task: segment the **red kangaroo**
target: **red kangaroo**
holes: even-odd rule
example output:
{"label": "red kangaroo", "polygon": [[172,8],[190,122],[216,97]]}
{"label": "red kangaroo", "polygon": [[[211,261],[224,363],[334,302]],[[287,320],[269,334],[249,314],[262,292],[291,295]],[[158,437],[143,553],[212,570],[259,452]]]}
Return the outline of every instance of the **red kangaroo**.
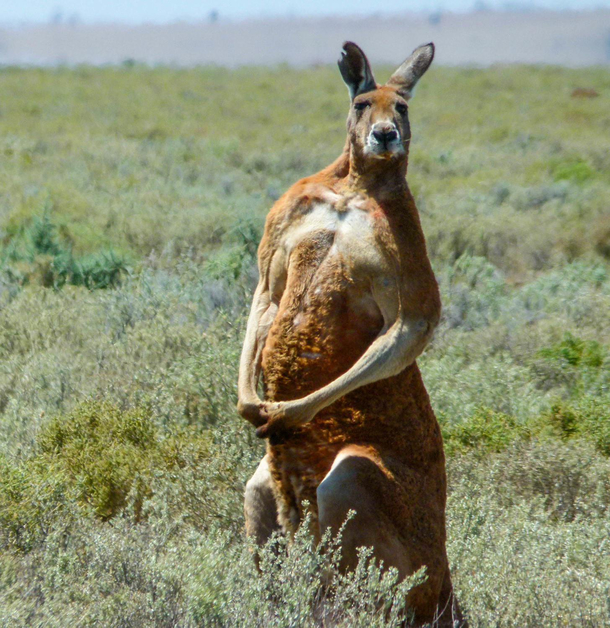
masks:
{"label": "red kangaroo", "polygon": [[[375,82],[368,60],[357,44],[346,42],[338,65],[351,97],[345,148],[337,160],[320,172],[297,182],[275,203],[268,216],[258,254],[260,280],[253,299],[240,365],[238,410],[267,442],[267,453],[247,485],[245,498],[246,532],[261,545],[275,529],[292,534],[303,520],[303,500],[310,502],[315,536],[319,539],[327,528],[337,532],[351,509],[357,513],[346,525],[342,539],[342,569],[351,569],[357,564],[357,547],[371,545],[377,559],[397,568],[403,578],[425,565],[428,579],[409,593],[408,604],[418,625],[440,617],[440,626],[461,620],[453,595],[445,544],[446,473],[442,439],[416,360],[426,346],[439,319],[441,306],[438,288],[429,260],[418,213],[406,180],[410,137],[407,103],[416,84],[433,61],[434,44],[418,47],[382,87]],[[262,373],[266,400],[261,401],[256,389]]]}

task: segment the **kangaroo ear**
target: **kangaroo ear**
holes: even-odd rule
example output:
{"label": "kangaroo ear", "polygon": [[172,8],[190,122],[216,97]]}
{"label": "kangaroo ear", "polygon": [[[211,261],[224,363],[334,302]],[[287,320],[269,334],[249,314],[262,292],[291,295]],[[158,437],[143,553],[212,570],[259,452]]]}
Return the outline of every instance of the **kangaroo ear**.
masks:
{"label": "kangaroo ear", "polygon": [[338,66],[344,81],[348,87],[352,101],[358,95],[376,89],[377,85],[374,78],[367,58],[363,51],[355,43],[347,41],[343,45],[343,50],[340,58],[338,62]]}
{"label": "kangaroo ear", "polygon": [[428,69],[434,57],[435,48],[433,42],[417,47],[413,52],[394,73],[386,84],[398,87],[398,91],[407,99],[411,97],[415,86],[421,77]]}

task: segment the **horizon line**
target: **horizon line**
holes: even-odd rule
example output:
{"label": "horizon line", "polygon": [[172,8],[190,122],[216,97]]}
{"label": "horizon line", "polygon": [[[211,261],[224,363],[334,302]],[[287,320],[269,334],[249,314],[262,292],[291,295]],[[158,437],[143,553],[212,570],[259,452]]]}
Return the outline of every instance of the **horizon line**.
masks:
{"label": "horizon line", "polygon": [[207,16],[194,17],[178,16],[170,20],[145,19],[140,21],[120,19],[96,20],[83,19],[75,12],[59,16],[51,16],[45,20],[0,20],[0,28],[65,27],[78,27],[115,26],[119,27],[164,26],[191,24],[195,25],[208,24],[213,25],[236,24],[258,22],[289,21],[311,21],[335,19],[346,20],[389,19],[408,16],[427,17],[437,15],[469,16],[487,14],[538,14],[542,13],[555,14],[588,14],[604,12],[610,12],[610,5],[580,8],[552,8],[541,6],[508,3],[504,6],[494,7],[471,8],[466,10],[454,9],[436,9],[422,10],[357,12],[351,13],[329,13],[307,14],[281,13],[237,16],[224,16],[218,11],[209,12]]}

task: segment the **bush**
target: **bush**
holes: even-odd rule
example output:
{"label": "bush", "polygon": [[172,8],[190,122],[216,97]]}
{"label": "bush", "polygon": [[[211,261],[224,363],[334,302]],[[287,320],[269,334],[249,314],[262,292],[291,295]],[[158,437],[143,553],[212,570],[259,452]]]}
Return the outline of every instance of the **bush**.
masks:
{"label": "bush", "polygon": [[122,274],[127,271],[126,260],[111,249],[78,257],[74,255],[69,241],[59,236],[57,227],[50,219],[49,213],[45,211],[41,216],[33,219],[30,225],[19,229],[13,237],[9,238],[4,250],[0,250],[0,268],[11,280],[21,284],[38,283],[46,287],[60,288],[67,284],[86,287],[92,290],[117,286]]}
{"label": "bush", "polygon": [[443,424],[443,437],[446,451],[449,455],[473,450],[481,454],[503,451],[518,440],[525,440],[529,438],[530,432],[527,426],[518,423],[514,417],[488,409],[483,408],[478,410],[463,422]]}
{"label": "bush", "polygon": [[572,442],[565,445],[549,442],[517,445],[500,454],[476,461],[466,456],[458,456],[448,462],[450,494],[448,501],[448,549],[458,596],[474,627],[531,628],[545,626],[606,626],[610,618],[608,579],[610,555],[606,548],[610,525],[608,515],[610,507],[610,463],[585,444]]}
{"label": "bush", "polygon": [[555,403],[550,410],[533,422],[533,426],[542,437],[551,436],[565,440],[577,438],[591,442],[602,455],[610,456],[610,396],[605,396],[600,398],[586,397],[576,401],[568,402],[563,401]]}
{"label": "bush", "polygon": [[585,161],[581,159],[575,159],[568,161],[558,162],[552,167],[553,176],[556,181],[566,180],[570,180],[580,184],[584,183],[595,176],[595,170]]}
{"label": "bush", "polygon": [[446,452],[450,455],[474,452],[480,455],[501,452],[519,442],[553,439],[564,441],[572,439],[580,439],[593,445],[601,455],[610,456],[610,399],[606,396],[600,398],[586,397],[571,402],[559,401],[553,404],[550,409],[523,422],[519,422],[515,417],[485,408],[478,409],[471,415],[460,422],[449,422],[442,420],[442,431]]}
{"label": "bush", "polygon": [[567,332],[562,341],[550,347],[542,349],[538,352],[540,356],[552,361],[556,361],[576,367],[587,367],[598,368],[602,366],[606,352],[604,348],[597,341],[586,341],[578,338]]}
{"label": "bush", "polygon": [[38,532],[44,534],[47,518],[65,509],[88,511],[102,520],[108,520],[124,510],[130,498],[135,520],[140,519],[144,500],[152,494],[152,485],[155,474],[205,460],[208,455],[209,439],[185,431],[163,434],[153,421],[149,410],[142,408],[122,411],[112,404],[101,402],[88,402],[78,406],[72,413],[52,419],[40,432],[36,454],[15,465],[2,458],[3,473],[0,478],[0,519],[3,523],[5,542],[24,550],[30,549]]}
{"label": "bush", "polygon": [[450,328],[459,327],[470,330],[488,325],[499,316],[507,293],[507,285],[500,272],[484,258],[464,254],[442,273],[440,284],[443,297],[443,314],[445,322]]}

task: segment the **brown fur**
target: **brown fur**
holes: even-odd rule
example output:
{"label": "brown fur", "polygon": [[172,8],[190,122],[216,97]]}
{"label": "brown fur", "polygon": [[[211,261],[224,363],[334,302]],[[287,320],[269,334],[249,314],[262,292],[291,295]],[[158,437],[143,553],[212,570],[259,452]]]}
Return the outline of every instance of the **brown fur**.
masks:
{"label": "brown fur", "polygon": [[[258,434],[268,438],[266,465],[268,480],[257,470],[260,487],[268,485],[276,496],[278,522],[286,533],[293,533],[303,519],[303,501],[310,502],[314,518],[314,533],[319,536],[327,526],[336,530],[350,507],[358,513],[348,525],[344,539],[344,568],[354,567],[357,545],[372,544],[377,557],[396,566],[404,577],[425,565],[429,579],[410,594],[409,604],[419,622],[431,621],[436,613],[453,602],[445,545],[446,476],[441,433],[414,358],[423,350],[440,315],[440,301],[415,203],[405,180],[410,132],[407,117],[396,112],[409,96],[415,82],[431,62],[414,53],[416,63],[404,64],[386,85],[360,95],[356,86],[361,55],[370,73],[364,54],[356,47],[350,49],[350,86],[355,104],[348,119],[348,138],[342,156],[321,172],[298,182],[271,208],[259,250],[261,281],[255,297],[240,370],[240,412],[259,428]],[[376,146],[370,133],[379,128],[398,131],[401,145],[388,155]],[[262,369],[266,402],[258,400],[254,384]],[[246,508],[250,528],[257,528],[257,514]],[[382,156],[369,154],[371,144]],[[450,626],[450,610],[442,616]],[[361,235],[351,233],[362,225]]]}

